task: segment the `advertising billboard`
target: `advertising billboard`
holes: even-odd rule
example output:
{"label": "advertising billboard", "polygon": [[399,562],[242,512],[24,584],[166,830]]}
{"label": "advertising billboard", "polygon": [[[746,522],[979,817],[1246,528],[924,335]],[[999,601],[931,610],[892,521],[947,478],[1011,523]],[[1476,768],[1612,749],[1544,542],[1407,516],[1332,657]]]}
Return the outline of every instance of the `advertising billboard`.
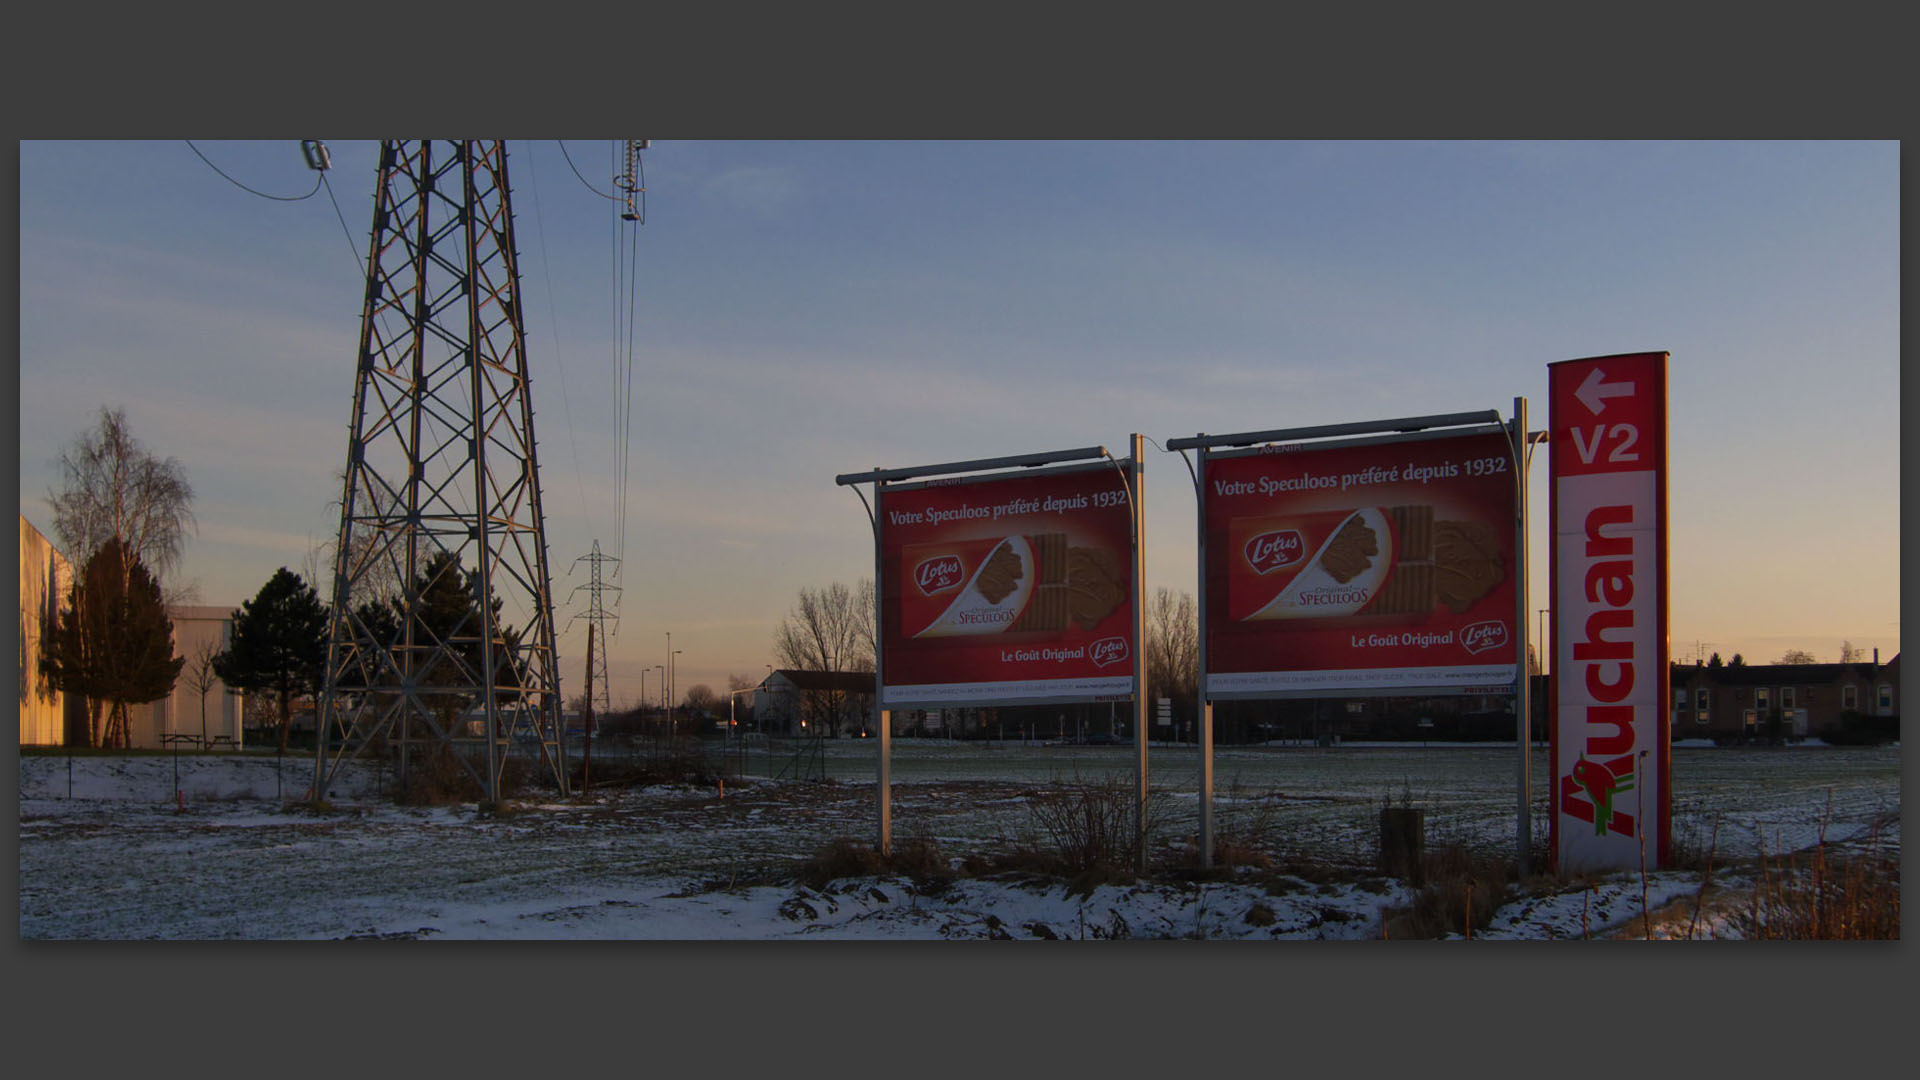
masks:
{"label": "advertising billboard", "polygon": [[1133,513],[1122,472],[1109,461],[1016,474],[876,486],[876,508],[880,536],[882,706],[888,709],[1124,698],[1131,695],[1135,655]]}
{"label": "advertising billboard", "polygon": [[1513,452],[1503,428],[1473,432],[1274,446],[1204,454],[1200,487],[1205,535],[1206,695],[1211,698],[1326,694],[1510,693],[1519,668],[1515,559],[1517,490]]}
{"label": "advertising billboard", "polygon": [[1551,717],[1554,849],[1558,868],[1572,870],[1666,865],[1670,830],[1666,504],[1667,410],[1667,353],[1642,353],[1568,361],[1549,365],[1552,639],[1554,648]]}

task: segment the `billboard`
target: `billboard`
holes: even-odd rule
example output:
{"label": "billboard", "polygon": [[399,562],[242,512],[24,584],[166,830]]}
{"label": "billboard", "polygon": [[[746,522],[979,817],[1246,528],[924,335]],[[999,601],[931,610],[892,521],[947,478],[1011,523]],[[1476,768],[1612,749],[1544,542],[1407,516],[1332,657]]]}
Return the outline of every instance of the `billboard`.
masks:
{"label": "billboard", "polygon": [[1551,736],[1554,852],[1559,869],[1578,870],[1667,864],[1670,829],[1666,494],[1668,353],[1641,353],[1549,364],[1551,575],[1553,633]]}
{"label": "billboard", "polygon": [[880,536],[882,708],[982,705],[1129,697],[1134,673],[1134,607],[1136,595],[1133,514],[1122,472],[1111,461],[1014,474],[876,486],[876,508]]}
{"label": "billboard", "polygon": [[1518,670],[1516,532],[1518,491],[1512,450],[1503,428],[1473,432],[1273,446],[1203,455],[1201,483],[1205,540],[1206,697],[1254,697],[1334,693],[1381,696],[1406,693],[1510,692]]}

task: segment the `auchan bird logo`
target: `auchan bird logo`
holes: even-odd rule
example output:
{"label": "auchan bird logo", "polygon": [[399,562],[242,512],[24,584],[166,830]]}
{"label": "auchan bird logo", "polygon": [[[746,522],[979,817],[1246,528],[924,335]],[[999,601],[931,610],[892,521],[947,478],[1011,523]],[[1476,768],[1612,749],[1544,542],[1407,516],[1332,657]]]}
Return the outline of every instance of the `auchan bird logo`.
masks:
{"label": "auchan bird logo", "polygon": [[957,587],[961,584],[963,573],[962,563],[958,556],[949,554],[929,558],[919,563],[914,572],[915,583],[924,595],[931,596]]}
{"label": "auchan bird logo", "polygon": [[1305,547],[1303,535],[1297,529],[1284,529],[1261,534],[1250,538],[1244,546],[1245,559],[1255,572],[1263,575],[1299,562],[1304,557]]}
{"label": "auchan bird logo", "polygon": [[[1632,836],[1634,823],[1631,815],[1619,814],[1612,808],[1615,796],[1633,789],[1635,776],[1631,769],[1631,757],[1617,759],[1613,768],[1583,756],[1575,763],[1570,775],[1563,780],[1563,789],[1577,788],[1585,791],[1591,804],[1596,836],[1603,836],[1611,832]],[[1614,772],[1618,767],[1626,767],[1626,772]],[[1571,790],[1563,790],[1563,794],[1571,794]]]}

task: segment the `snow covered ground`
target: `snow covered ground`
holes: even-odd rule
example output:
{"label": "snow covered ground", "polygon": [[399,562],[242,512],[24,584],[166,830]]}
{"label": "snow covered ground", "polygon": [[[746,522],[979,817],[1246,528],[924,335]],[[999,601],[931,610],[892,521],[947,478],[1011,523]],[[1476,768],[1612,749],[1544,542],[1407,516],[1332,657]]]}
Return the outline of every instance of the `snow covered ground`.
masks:
{"label": "snow covered ground", "polygon": [[[1507,854],[1513,843],[1516,746],[1223,749],[1215,764],[1219,828],[1259,828],[1279,852],[1354,867],[1340,878],[1102,885],[1081,893],[1042,879],[961,877],[938,889],[899,876],[843,878],[815,890],[794,880],[793,869],[838,836],[871,842],[876,828],[871,746],[853,742],[830,747],[826,783],[773,779],[749,765],[724,788],[668,787],[596,791],[593,800],[531,799],[496,817],[480,817],[473,806],[413,808],[392,805],[376,772],[350,773],[331,794],[331,811],[305,810],[311,761],[260,756],[22,756],[19,767],[20,937],[25,940],[102,939],[871,939],[875,940],[1192,938],[1253,940],[1381,938],[1384,909],[1411,898],[1407,883],[1366,872],[1384,802],[1426,807],[1429,851],[1446,842]],[[1900,750],[1805,747],[1787,750],[1678,749],[1674,766],[1676,841],[1724,854],[1704,903],[1697,869],[1558,880],[1536,875],[1475,938],[1737,937],[1742,878],[1725,866],[1738,854],[1873,837],[1899,851]],[[892,794],[894,838],[929,837],[950,857],[993,852],[1034,838],[1030,799],[1055,778],[1131,777],[1131,750],[896,742]],[[1191,749],[1155,748],[1153,774],[1168,837],[1190,835],[1198,801]],[[1544,762],[1534,770],[1536,792],[1544,793]]]}

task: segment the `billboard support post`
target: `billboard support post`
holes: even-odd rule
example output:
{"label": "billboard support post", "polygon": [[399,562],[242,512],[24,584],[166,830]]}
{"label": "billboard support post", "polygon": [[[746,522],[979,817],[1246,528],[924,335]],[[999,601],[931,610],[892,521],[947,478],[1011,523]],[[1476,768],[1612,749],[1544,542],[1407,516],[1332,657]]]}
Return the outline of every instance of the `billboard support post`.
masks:
{"label": "billboard support post", "polygon": [[1148,689],[1144,535],[1144,438],[1140,433],[1130,435],[1129,483],[1132,519],[1133,560],[1134,712],[1134,737],[1136,757],[1136,788],[1135,831],[1138,871],[1144,875],[1148,869],[1147,805],[1149,790],[1149,768],[1147,738],[1149,732]]}
{"label": "billboard support post", "polygon": [[1200,478],[1204,475],[1208,449],[1203,443],[1198,449],[1200,466],[1193,476],[1198,510],[1198,569],[1197,632],[1199,636],[1196,673],[1198,738],[1200,762],[1200,810],[1199,828],[1202,869],[1211,869],[1213,862],[1214,845],[1213,768],[1213,706],[1206,689],[1208,627],[1206,575],[1207,559],[1207,522],[1205,510],[1205,490]]}
{"label": "billboard support post", "polygon": [[1516,619],[1519,641],[1514,700],[1518,754],[1516,840],[1515,862],[1518,875],[1525,876],[1529,871],[1530,836],[1531,694],[1531,673],[1526,665],[1531,646],[1528,634],[1529,583],[1528,538],[1528,480],[1531,436],[1528,430],[1527,399],[1517,396],[1514,400],[1511,433],[1514,456],[1516,495],[1515,547]]}

